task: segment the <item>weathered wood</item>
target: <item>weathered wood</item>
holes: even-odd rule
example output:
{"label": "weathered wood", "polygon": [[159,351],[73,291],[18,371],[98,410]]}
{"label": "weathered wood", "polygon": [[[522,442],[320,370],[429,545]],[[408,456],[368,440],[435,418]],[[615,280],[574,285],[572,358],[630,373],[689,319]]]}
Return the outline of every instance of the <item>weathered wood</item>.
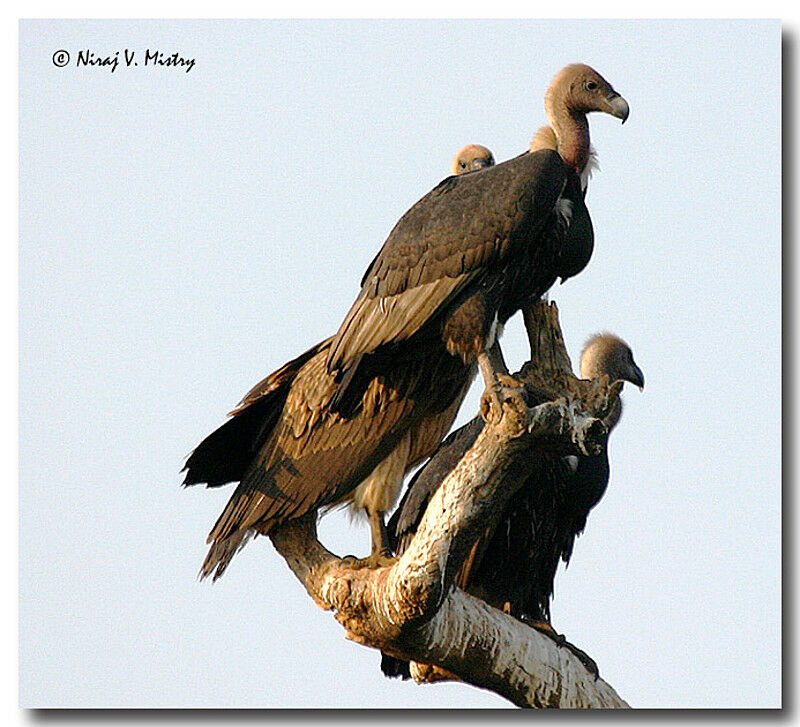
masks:
{"label": "weathered wood", "polygon": [[348,638],[412,662],[416,678],[429,681],[456,677],[468,683],[495,691],[521,707],[624,707],[628,706],[603,679],[595,679],[576,656],[525,624],[454,587],[454,579],[478,533],[497,518],[519,483],[524,460],[540,451],[588,455],[600,451],[607,433],[601,420],[619,395],[620,386],[609,386],[607,380],[584,382],[573,376],[561,335],[555,304],[538,303],[525,313],[534,357],[517,378],[526,386],[507,394],[500,413],[489,418],[477,440],[433,495],[413,540],[404,554],[389,565],[375,568],[359,567],[330,553],[317,541],[315,515],[292,521],[270,535],[275,546],[320,608],[335,610],[335,618],[344,626]]}

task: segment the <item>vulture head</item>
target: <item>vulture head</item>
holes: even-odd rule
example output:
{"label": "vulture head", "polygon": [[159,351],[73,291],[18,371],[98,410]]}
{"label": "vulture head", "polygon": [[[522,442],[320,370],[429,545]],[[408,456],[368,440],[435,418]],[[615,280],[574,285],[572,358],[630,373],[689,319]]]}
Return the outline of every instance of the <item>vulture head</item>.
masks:
{"label": "vulture head", "polygon": [[454,159],[452,169],[453,175],[459,175],[489,167],[494,166],[495,162],[493,155],[489,149],[481,145],[475,144],[471,144],[461,149]]}
{"label": "vulture head", "polygon": [[627,103],[600,74],[586,64],[574,64],[566,67],[557,74],[545,96],[545,105],[550,125],[557,139],[559,152],[566,163],[571,166],[582,179],[590,160],[590,138],[587,114],[594,111],[608,113],[624,121],[628,118],[629,108]]}
{"label": "vulture head", "polygon": [[565,111],[572,115],[584,115],[593,111],[607,113],[620,119],[624,123],[629,114],[629,106],[623,97],[596,71],[586,64],[572,64],[561,70],[554,79],[546,95],[546,106],[549,111]]}
{"label": "vulture head", "polygon": [[581,355],[580,366],[582,379],[591,379],[606,374],[612,383],[619,380],[630,382],[643,390],[644,386],[644,375],[634,360],[631,349],[625,341],[610,333],[601,333],[593,336],[588,340]]}

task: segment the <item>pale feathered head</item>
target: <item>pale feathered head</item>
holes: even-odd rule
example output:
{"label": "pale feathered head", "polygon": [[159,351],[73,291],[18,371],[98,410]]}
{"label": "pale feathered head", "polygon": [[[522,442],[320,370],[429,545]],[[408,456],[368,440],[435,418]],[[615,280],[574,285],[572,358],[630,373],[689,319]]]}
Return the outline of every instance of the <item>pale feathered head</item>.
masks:
{"label": "pale feathered head", "polygon": [[475,144],[471,144],[461,149],[454,159],[452,169],[453,175],[459,175],[489,167],[494,166],[495,162],[493,155],[489,149],[481,145]]}
{"label": "pale feathered head", "polygon": [[562,110],[572,113],[586,114],[592,112],[604,112],[621,119],[624,124],[629,114],[629,107],[625,99],[596,71],[586,64],[573,64],[567,66],[557,74],[546,94],[545,103],[549,113],[556,113]]}
{"label": "pale feathered head", "polygon": [[611,333],[599,333],[591,337],[587,342],[582,352],[580,361],[581,379],[593,379],[605,374],[609,376],[611,382],[619,380],[630,382],[643,390],[644,386],[644,376],[641,370],[634,361],[632,351],[626,342]]}

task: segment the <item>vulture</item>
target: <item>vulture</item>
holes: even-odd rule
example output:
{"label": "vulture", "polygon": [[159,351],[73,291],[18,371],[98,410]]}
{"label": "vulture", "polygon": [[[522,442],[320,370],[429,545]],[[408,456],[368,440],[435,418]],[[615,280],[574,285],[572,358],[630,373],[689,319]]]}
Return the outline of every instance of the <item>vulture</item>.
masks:
{"label": "vulture", "polygon": [[[276,424],[298,374],[303,370],[302,384],[307,378],[309,388],[316,386],[312,375],[319,374],[320,386],[330,385],[330,377],[312,365],[307,372],[303,367],[317,357],[323,359],[333,339],[329,337],[266,377],[252,388],[230,414],[232,418],[204,439],[187,460],[184,485],[204,483],[210,488],[241,480]],[[431,455],[452,424],[465,390],[447,411],[422,421],[410,430],[395,448],[352,492],[348,498],[354,512],[366,512],[372,529],[373,554],[388,553],[388,540],[383,516],[394,507],[407,471],[415,467]],[[482,145],[471,144],[460,150],[453,161],[453,173],[457,175],[479,170],[495,164],[491,151]],[[303,399],[302,395],[292,397],[291,403],[313,407],[313,399]],[[432,444],[409,460],[413,442],[416,453],[428,439]],[[224,572],[228,560],[218,563],[215,579]],[[353,422],[353,427],[370,426],[370,419]],[[204,578],[210,571],[207,564],[200,573]],[[297,414],[290,409],[286,416]]]}
{"label": "vulture", "polygon": [[[522,485],[510,499],[495,526],[483,532],[469,553],[456,579],[458,586],[528,624],[571,649],[587,664],[587,656],[564,641],[550,625],[550,605],[559,561],[569,562],[575,539],[584,530],[589,512],[602,498],[609,480],[610,470],[607,448],[602,453],[594,456],[532,456]],[[483,427],[483,420],[476,418],[449,436],[426,466],[417,472],[388,527],[393,547],[398,555],[405,551],[414,535],[432,495],[474,442]],[[582,379],[590,379],[607,375],[611,381],[626,381],[644,389],[644,375],[634,360],[630,347],[621,339],[608,332],[591,337],[582,352],[580,366]],[[408,663],[383,654],[381,668],[387,676],[409,678]],[[623,402],[618,401],[604,421],[610,432],[620,420]]]}
{"label": "vulture", "polygon": [[[200,574],[220,576],[236,552],[256,533],[265,534],[284,522],[346,501],[357,487],[376,472],[380,483],[367,489],[398,493],[404,473],[433,453],[449,429],[477,368],[482,372],[490,400],[496,405],[503,389],[504,366],[497,341],[498,328],[529,299],[542,295],[557,280],[573,276],[588,263],[592,231],[579,180],[589,153],[587,113],[598,110],[626,120],[629,105],[598,72],[584,65],[573,65],[561,72],[548,92],[546,106],[560,149],[545,149],[467,174],[447,177],[402,216],[361,280],[361,291],[336,334],[285,366],[248,396],[234,418],[203,441],[187,461],[185,484],[223,484],[210,481],[203,467],[219,453],[218,443],[237,439],[234,421],[249,414],[253,437],[235,445],[237,463],[245,466],[231,481],[240,482],[209,536],[210,549]],[[368,506],[373,527],[374,555],[387,551],[383,518],[389,496]],[[210,467],[225,477],[233,473],[223,464]],[[590,239],[577,239],[574,229]]]}
{"label": "vulture", "polygon": [[478,171],[487,167],[494,166],[495,162],[492,152],[487,147],[476,144],[472,144],[466,146],[459,151],[454,159],[452,167],[452,175],[458,175],[474,171]]}

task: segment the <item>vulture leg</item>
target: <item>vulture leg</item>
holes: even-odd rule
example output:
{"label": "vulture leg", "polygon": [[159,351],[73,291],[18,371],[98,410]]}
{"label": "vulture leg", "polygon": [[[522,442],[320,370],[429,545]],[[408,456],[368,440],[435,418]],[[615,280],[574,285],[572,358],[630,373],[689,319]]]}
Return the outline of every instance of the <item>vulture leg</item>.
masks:
{"label": "vulture leg", "polygon": [[372,536],[372,556],[378,555],[391,556],[391,550],[389,544],[389,539],[383,512],[379,510],[372,510],[366,509],[370,524]]}
{"label": "vulture leg", "polygon": [[509,374],[499,344],[495,341],[492,346],[478,354],[477,358],[480,370],[483,377],[486,389],[481,402],[481,412],[483,417],[486,421],[492,408],[498,413],[502,411],[502,401],[506,398],[506,394],[510,394],[520,389],[523,385]]}
{"label": "vulture leg", "polygon": [[351,506],[354,511],[365,513],[370,524],[372,537],[372,556],[391,556],[391,549],[383,515],[394,507],[402,487],[405,474],[409,466],[409,457],[411,453],[412,433],[408,432],[391,453],[363,481],[352,493]]}
{"label": "vulture leg", "polygon": [[522,614],[520,618],[525,623],[541,633],[549,637],[560,647],[565,648],[574,654],[595,678],[599,678],[599,670],[596,663],[590,656],[580,649],[566,640],[565,635],[557,633],[548,621],[535,620]]}
{"label": "vulture leg", "polygon": [[501,349],[498,341],[496,339],[489,348],[487,352],[496,371],[500,374],[508,375],[509,372]]}

